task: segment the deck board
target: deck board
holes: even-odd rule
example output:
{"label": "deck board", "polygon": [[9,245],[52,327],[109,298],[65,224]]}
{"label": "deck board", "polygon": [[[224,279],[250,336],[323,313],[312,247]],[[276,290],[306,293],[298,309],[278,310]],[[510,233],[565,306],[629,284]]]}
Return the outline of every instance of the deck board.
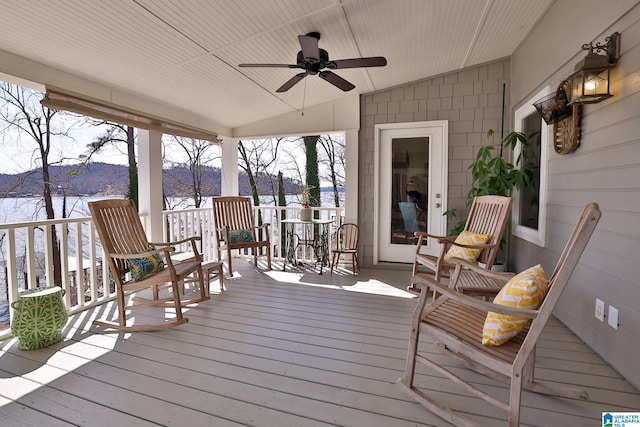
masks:
{"label": "deck board", "polygon": [[[409,398],[395,383],[404,369],[410,322],[415,300],[403,291],[409,277],[409,271],[369,270],[354,278],[349,274],[319,275],[315,272],[283,273],[276,270],[269,275],[240,260],[233,264],[243,276],[225,281],[228,291],[220,294],[213,292],[212,299],[184,310],[190,323],[164,331],[127,334],[105,333],[90,324],[95,317],[116,316],[113,303],[72,316],[65,329],[65,340],[48,348],[29,352],[18,350],[16,339],[0,343],[0,425],[180,425],[205,426],[211,425],[304,426],[337,425],[354,426],[442,426],[447,424]],[[551,425],[600,426],[601,411],[632,411],[640,409],[640,394],[557,320],[552,319],[539,342],[535,373],[541,378],[585,386],[592,399],[589,403],[523,392],[521,425]],[[454,407],[487,425],[502,425],[507,416],[421,366],[415,381],[431,388]],[[439,353],[432,344],[421,344],[426,352],[461,376],[501,397],[508,396],[508,388],[500,382],[469,371]],[[134,312],[138,322],[154,322],[164,315],[157,307]]]}

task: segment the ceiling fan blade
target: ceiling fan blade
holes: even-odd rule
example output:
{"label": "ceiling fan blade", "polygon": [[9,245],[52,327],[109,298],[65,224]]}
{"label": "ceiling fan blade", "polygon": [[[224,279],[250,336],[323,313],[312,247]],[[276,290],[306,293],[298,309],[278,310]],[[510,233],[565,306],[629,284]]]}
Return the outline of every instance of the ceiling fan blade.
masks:
{"label": "ceiling fan blade", "polygon": [[300,73],[298,74],[297,74],[275,91],[278,92],[285,92],[287,91],[301,80],[306,76],[306,73]]}
{"label": "ceiling fan blade", "polygon": [[298,37],[302,52],[305,59],[312,59],[317,62],[319,58],[318,38],[310,35],[299,35]]}
{"label": "ceiling fan blade", "polygon": [[237,66],[242,67],[260,67],[281,68],[299,68],[298,65],[290,64],[253,64],[249,63],[249,64],[244,63]]}
{"label": "ceiling fan blade", "polygon": [[367,57],[363,58],[358,58],[335,60],[329,61],[327,64],[327,68],[334,69],[359,68],[362,67],[374,67],[385,66],[387,65],[387,61],[385,57]]}
{"label": "ceiling fan blade", "polygon": [[323,71],[318,74],[318,76],[327,81],[340,89],[344,91],[348,91],[354,89],[355,87],[353,84],[334,73],[330,71]]}

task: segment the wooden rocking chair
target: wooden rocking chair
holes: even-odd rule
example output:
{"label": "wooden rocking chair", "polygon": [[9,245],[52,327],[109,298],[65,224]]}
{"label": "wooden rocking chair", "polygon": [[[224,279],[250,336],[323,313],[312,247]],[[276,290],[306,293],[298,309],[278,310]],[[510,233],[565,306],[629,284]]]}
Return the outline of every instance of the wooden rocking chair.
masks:
{"label": "wooden rocking chair", "polygon": [[271,252],[268,222],[257,227],[254,219],[251,199],[247,197],[226,196],[213,198],[213,212],[214,224],[218,246],[218,260],[221,260],[222,251],[227,251],[228,275],[233,276],[232,257],[232,250],[250,248],[254,256],[254,265],[257,266],[258,249],[265,247],[268,269],[271,270]]}
{"label": "wooden rocking chair", "polygon": [[[189,320],[182,315],[182,305],[194,303],[209,299],[208,293],[203,280],[201,265],[202,258],[195,243],[200,237],[192,237],[177,242],[161,243],[152,243],[148,241],[136,208],[132,200],[114,199],[91,202],[88,205],[111,271],[116,287],[118,307],[118,323],[104,320],[95,320],[94,324],[108,328],[130,331],[156,331],[185,323]],[[155,324],[137,325],[127,325],[126,310],[158,305],[166,306],[168,304],[175,309],[175,320]],[[193,281],[195,276],[200,288],[200,298],[180,301],[179,286],[185,279]],[[136,280],[130,277],[132,262],[136,265],[150,264],[146,261],[152,258],[151,265],[158,260],[159,255],[166,268],[161,269],[152,268],[139,275]],[[174,262],[171,257],[175,245],[190,242],[193,253],[186,261]],[[144,299],[139,297],[133,298],[132,304],[127,305],[125,298],[128,293],[141,290],[151,288],[153,299]],[[159,299],[159,289],[170,288],[171,296]]]}
{"label": "wooden rocking chair", "polygon": [[[449,277],[450,273],[456,266],[446,259],[448,249],[453,246],[459,247],[465,250],[480,250],[477,260],[485,265],[485,269],[490,270],[495,262],[501,239],[504,233],[511,210],[512,197],[490,196],[479,196],[475,198],[471,207],[463,232],[475,233],[489,236],[488,242],[481,244],[462,244],[456,241],[457,236],[439,236],[419,231],[414,234],[418,237],[412,275],[426,272],[434,276],[435,281],[439,282],[442,277]],[[440,254],[436,256],[421,253],[422,246],[427,238],[435,239],[440,246]],[[419,290],[413,282],[408,289],[415,291]],[[420,267],[426,267],[426,271]]]}
{"label": "wooden rocking chair", "polygon": [[[577,399],[588,400],[587,392],[578,388],[559,384],[541,382],[534,379],[535,347],[544,327],[581,256],[599,220],[601,213],[596,203],[591,203],[585,207],[548,282],[547,293],[538,309],[530,310],[491,303],[455,291],[456,273],[469,264],[461,260],[455,260],[456,267],[449,287],[443,286],[426,275],[420,274],[411,279],[416,282],[435,288],[442,295],[428,305],[426,291],[421,294],[413,316],[405,374],[398,381],[414,399],[431,411],[456,426],[473,426],[478,424],[461,414],[452,410],[422,390],[414,386],[416,362],[420,362],[436,370],[475,395],[508,412],[508,423],[510,427],[518,426],[522,388],[541,393]],[[433,339],[438,350],[480,373],[510,383],[509,402],[504,402],[481,390],[427,357],[427,353],[418,355],[419,340],[424,336]],[[486,315],[491,312],[531,319],[529,326],[517,335],[501,345],[490,347],[482,344],[483,331]]]}

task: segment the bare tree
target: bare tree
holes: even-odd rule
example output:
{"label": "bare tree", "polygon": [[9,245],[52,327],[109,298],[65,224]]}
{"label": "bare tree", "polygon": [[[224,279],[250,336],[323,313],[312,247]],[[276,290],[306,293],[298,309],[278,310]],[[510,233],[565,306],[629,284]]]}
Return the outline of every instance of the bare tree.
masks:
{"label": "bare tree", "polygon": [[[8,83],[0,83],[0,98],[6,102],[0,107],[0,121],[3,125],[0,129],[3,139],[12,138],[11,143],[18,143],[24,138],[33,145],[32,161],[39,166],[36,173],[40,175],[42,184],[42,196],[47,219],[55,219],[55,214],[52,199],[52,188],[58,188],[51,181],[50,166],[56,163],[51,161],[50,156],[53,142],[59,145],[61,141],[72,139],[68,131],[74,124],[69,118],[73,116],[44,107],[39,103],[43,95],[38,91]],[[53,270],[53,281],[55,285],[62,285],[61,275],[60,250],[55,227],[51,227]]]}
{"label": "bare tree", "polygon": [[345,185],[345,149],[344,136],[338,135],[322,135],[319,140],[320,145],[327,157],[319,161],[325,166],[327,175],[322,177],[331,181],[333,190],[335,206],[340,208],[339,188]]}
{"label": "bare tree", "polygon": [[134,201],[135,205],[138,206],[138,172],[135,151],[135,136],[133,127],[104,121],[94,122],[95,125],[101,125],[108,124],[109,126],[103,134],[98,136],[89,144],[87,153],[82,156],[86,162],[90,161],[94,155],[100,152],[108,145],[117,146],[125,144],[128,160],[128,167],[129,181],[128,190],[125,197]]}
{"label": "bare tree", "polygon": [[[255,205],[260,205],[259,195],[269,195],[272,199],[274,205],[277,205],[278,184],[277,179],[277,172],[273,170],[278,163],[282,142],[286,139],[282,138],[272,138],[263,140],[243,141],[239,141],[239,166],[247,175],[251,189],[253,200]],[[258,182],[266,182],[268,185],[259,189]]]}
{"label": "bare tree", "polygon": [[204,167],[220,156],[215,154],[214,145],[208,141],[176,136],[172,136],[167,143],[176,148],[182,155],[186,156],[186,162],[171,162],[173,168],[185,165],[190,171],[189,182],[184,182],[178,174],[169,174],[168,177],[172,178],[178,189],[185,189],[184,193],[189,194],[193,200],[196,208],[201,207],[202,203],[203,194],[211,194],[213,189],[213,183],[208,183],[203,180],[204,174]]}

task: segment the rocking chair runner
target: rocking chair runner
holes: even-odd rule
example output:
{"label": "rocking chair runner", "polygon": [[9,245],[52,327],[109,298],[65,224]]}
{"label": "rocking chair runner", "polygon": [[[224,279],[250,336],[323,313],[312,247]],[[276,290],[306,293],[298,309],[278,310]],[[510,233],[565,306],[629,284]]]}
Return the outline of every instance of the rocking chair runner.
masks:
{"label": "rocking chair runner", "polygon": [[[458,259],[454,260],[455,270],[448,288],[421,273],[413,277],[412,281],[434,288],[442,295],[427,306],[427,293],[423,292],[414,311],[405,374],[398,381],[414,399],[431,411],[457,426],[473,426],[477,424],[431,397],[424,388],[420,390],[414,384],[416,362],[420,362],[436,370],[475,395],[508,412],[509,427],[519,426],[521,391],[522,387],[535,392],[577,399],[588,400],[588,394],[579,388],[552,383],[541,382],[534,379],[535,347],[544,327],[581,256],[599,220],[601,213],[596,203],[591,203],[585,207],[549,280],[546,296],[537,310],[530,310],[491,303],[455,291],[457,273],[471,264]],[[418,354],[418,342],[424,336],[429,336],[434,340],[438,350],[482,374],[510,382],[509,402],[504,402],[470,384],[429,358],[427,354]],[[498,346],[490,347],[482,345],[483,330],[486,314],[491,312],[531,319],[529,326],[508,341]],[[484,274],[480,269],[476,274]],[[510,279],[505,277],[505,283]]]}
{"label": "rocking chair runner", "polygon": [[[95,320],[94,324],[112,329],[131,331],[156,331],[185,323],[189,320],[182,315],[182,305],[203,301],[209,298],[203,279],[201,265],[202,258],[195,243],[200,237],[193,237],[176,242],[162,243],[152,243],[148,241],[136,208],[132,200],[114,200],[91,201],[88,205],[116,286],[116,296],[118,304],[118,323],[102,320]],[[175,310],[175,320],[165,322],[158,324],[136,325],[127,325],[126,311],[144,307],[170,304]],[[137,281],[133,279],[127,280],[126,276],[129,271],[132,260],[139,260],[159,254],[167,267],[155,272],[151,272]],[[192,281],[194,273],[200,289],[200,298],[180,301],[179,284],[189,277]],[[191,242],[192,252],[188,260],[176,263],[171,257],[175,246],[183,243]],[[153,299],[134,298],[135,304],[126,305],[125,294],[149,288],[152,290]],[[171,289],[171,297],[159,298],[159,289],[168,287]]]}
{"label": "rocking chair runner", "polygon": [[[443,277],[449,277],[450,273],[456,266],[445,259],[449,247],[454,246],[468,250],[479,249],[480,253],[476,260],[485,264],[485,269],[490,270],[495,262],[501,239],[504,233],[511,209],[512,201],[511,197],[489,195],[476,197],[473,202],[463,231],[473,233],[488,235],[490,239],[484,244],[463,244],[456,242],[456,236],[439,236],[419,231],[414,234],[418,239],[413,268],[413,275],[424,272],[420,267],[426,267],[428,273],[434,276],[435,281],[439,281]],[[440,245],[440,254],[436,256],[421,253],[422,246],[427,238],[435,239]],[[419,290],[413,282],[408,290]]]}
{"label": "rocking chair runner", "polygon": [[213,198],[213,214],[215,231],[218,244],[218,260],[221,260],[222,251],[227,251],[228,275],[233,276],[232,257],[232,250],[250,248],[254,256],[254,264],[256,267],[259,248],[265,248],[267,258],[268,270],[271,270],[271,252],[269,232],[269,224],[267,223],[257,226],[255,224],[251,199],[247,197],[226,196]]}

